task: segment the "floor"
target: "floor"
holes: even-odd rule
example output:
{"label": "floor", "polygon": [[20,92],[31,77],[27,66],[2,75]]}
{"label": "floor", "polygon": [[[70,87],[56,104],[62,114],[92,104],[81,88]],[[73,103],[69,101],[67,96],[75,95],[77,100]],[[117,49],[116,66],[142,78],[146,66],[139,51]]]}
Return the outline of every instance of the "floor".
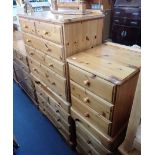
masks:
{"label": "floor", "polygon": [[72,150],[71,149],[57,130],[49,121],[46,117],[42,115],[40,111],[34,105],[31,100],[18,85],[14,81],[13,86],[13,98],[14,96],[13,103],[13,109],[14,107],[13,116],[13,121],[14,125],[13,130],[14,135],[20,146],[16,153],[18,155],[75,155],[76,153]]}

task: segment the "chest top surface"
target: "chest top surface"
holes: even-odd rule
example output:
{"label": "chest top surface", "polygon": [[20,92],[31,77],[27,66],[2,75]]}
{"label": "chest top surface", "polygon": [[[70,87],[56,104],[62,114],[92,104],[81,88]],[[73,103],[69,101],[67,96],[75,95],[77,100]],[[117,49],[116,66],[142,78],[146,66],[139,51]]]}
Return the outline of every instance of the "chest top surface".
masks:
{"label": "chest top surface", "polygon": [[112,83],[119,85],[138,72],[139,72],[141,64],[141,54],[139,49],[132,48],[108,42],[106,42],[106,43],[93,48],[74,55],[68,58],[67,61],[71,64],[91,73],[96,75]]}
{"label": "chest top surface", "polygon": [[98,11],[92,11],[88,14],[82,15],[69,15],[59,14],[55,14],[50,11],[46,11],[44,12],[35,12],[30,14],[26,13],[24,13],[18,14],[19,17],[26,18],[34,20],[38,20],[48,22],[60,23],[60,24],[73,22],[85,20],[100,18],[103,18],[104,16],[105,15]]}
{"label": "chest top surface", "polygon": [[25,56],[27,55],[26,52],[26,51],[23,39],[22,34],[22,33],[18,31],[14,31],[16,32],[13,32],[13,48]]}

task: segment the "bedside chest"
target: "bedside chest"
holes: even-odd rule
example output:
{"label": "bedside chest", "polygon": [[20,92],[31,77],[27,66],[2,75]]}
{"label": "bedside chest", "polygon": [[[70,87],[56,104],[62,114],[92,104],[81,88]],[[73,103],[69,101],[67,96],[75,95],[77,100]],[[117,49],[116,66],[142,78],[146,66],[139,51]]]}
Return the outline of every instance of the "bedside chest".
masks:
{"label": "bedside chest", "polygon": [[133,100],[138,77],[140,69],[140,59],[141,57],[140,50],[108,42],[93,48],[74,55],[67,59],[69,70],[70,81],[71,95],[71,115],[76,123],[77,149],[86,152],[83,154],[98,154],[109,153],[114,150],[117,146],[122,140],[124,136],[124,131],[128,121]]}

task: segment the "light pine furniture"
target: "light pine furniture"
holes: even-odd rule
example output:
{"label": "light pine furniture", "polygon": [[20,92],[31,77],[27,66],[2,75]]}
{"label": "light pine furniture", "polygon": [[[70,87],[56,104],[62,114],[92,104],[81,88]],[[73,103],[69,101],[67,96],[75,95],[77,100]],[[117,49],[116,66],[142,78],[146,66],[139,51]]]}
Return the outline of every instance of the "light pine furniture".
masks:
{"label": "light pine furniture", "polygon": [[32,80],[32,76],[31,78],[27,59],[27,55],[24,44],[23,38],[21,32],[17,31],[14,31],[13,34],[13,75],[14,79],[30,97],[34,102],[35,103],[36,98],[35,93],[34,84]]}
{"label": "light pine furniture", "polygon": [[131,112],[129,122],[125,139],[121,145],[119,147],[119,151],[124,155],[140,155],[141,153],[141,121],[141,76],[139,76],[138,82],[136,90],[135,95]]}
{"label": "light pine furniture", "polygon": [[104,15],[100,13],[95,12],[85,15],[63,15],[53,14],[50,12],[42,12],[40,13],[34,13],[30,15],[24,14],[19,15],[19,19],[24,39],[25,46],[28,56],[28,60],[30,69],[35,85],[38,103],[40,109],[51,121],[57,128],[70,144],[74,144],[75,132],[73,122],[70,115],[70,94],[68,84],[68,69],[66,63],[66,58],[70,56],[83,50],[91,48],[102,43],[102,39],[103,19]]}
{"label": "light pine furniture", "polygon": [[72,56],[67,59],[69,70],[70,83],[71,93],[71,115],[75,121],[76,126],[77,146],[77,150],[83,154],[91,154],[95,155],[100,154],[108,154],[115,151],[115,148],[122,142],[130,114],[137,82],[140,70],[140,54],[139,49],[135,49],[128,47],[108,42],[106,43],[79,53]]}

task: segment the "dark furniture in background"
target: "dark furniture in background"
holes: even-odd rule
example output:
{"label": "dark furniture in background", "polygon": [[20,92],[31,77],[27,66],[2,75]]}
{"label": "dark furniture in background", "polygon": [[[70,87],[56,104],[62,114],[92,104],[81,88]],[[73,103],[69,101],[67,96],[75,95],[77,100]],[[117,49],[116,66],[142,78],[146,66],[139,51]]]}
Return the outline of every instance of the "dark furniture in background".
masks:
{"label": "dark furniture in background", "polygon": [[111,37],[112,41],[118,43],[131,46],[131,45],[136,44],[140,46],[141,46],[141,9],[140,0],[116,0],[116,1],[113,8],[112,15],[112,20],[111,33]]}

